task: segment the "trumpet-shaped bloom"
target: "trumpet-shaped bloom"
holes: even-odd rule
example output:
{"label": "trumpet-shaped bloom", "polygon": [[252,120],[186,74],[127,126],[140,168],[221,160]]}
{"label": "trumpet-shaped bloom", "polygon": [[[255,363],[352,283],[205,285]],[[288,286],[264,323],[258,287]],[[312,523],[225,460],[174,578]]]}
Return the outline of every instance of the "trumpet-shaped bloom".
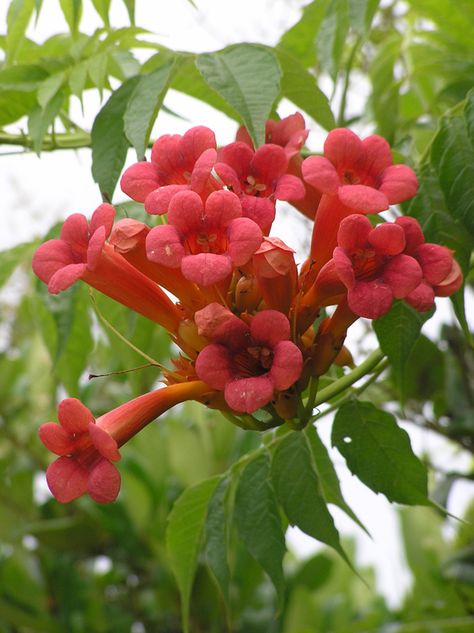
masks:
{"label": "trumpet-shaped bloom", "polygon": [[324,145],[324,157],[314,156],[307,158],[302,165],[303,178],[311,186],[322,194],[316,214],[313,230],[310,261],[312,273],[307,281],[312,281],[325,263],[331,259],[333,251],[337,244],[337,233],[341,221],[350,214],[359,213],[363,214],[380,212],[388,208],[390,204],[399,203],[415,195],[417,188],[417,179],[415,173],[406,165],[393,165],[390,148],[386,140],[379,136],[374,135],[362,140],[349,130],[338,128],[330,132]]}
{"label": "trumpet-shaped bloom", "polygon": [[[307,139],[309,132],[306,128],[305,120],[301,113],[297,112],[278,121],[270,119],[266,121],[265,130],[265,143],[277,145],[284,148],[287,158],[289,159],[298,154]],[[236,141],[243,142],[254,150],[254,146],[246,127],[240,127],[236,136]]]}
{"label": "trumpet-shaped bloom", "polygon": [[164,135],[157,139],[152,148],[151,162],[142,161],[134,164],[125,171],[121,179],[121,189],[133,199],[139,202],[147,202],[147,197],[155,190],[166,185],[189,185],[197,161],[206,150],[216,148],[215,134],[210,130],[202,125],[189,129],[184,135]]}
{"label": "trumpet-shaped bloom", "polygon": [[60,457],[48,467],[46,475],[49,488],[58,501],[66,503],[80,496],[86,492],[97,502],[109,502],[115,500],[120,488],[120,474],[112,462],[120,460],[117,442],[102,428],[98,425],[90,410],[75,398],[67,398],[58,405],[59,424],[48,422],[42,425],[39,430],[40,439],[48,449]]}
{"label": "trumpet-shaped bloom", "polygon": [[306,181],[324,194],[337,195],[340,201],[354,212],[369,213],[377,213],[388,208],[390,204],[397,204],[415,195],[417,190],[417,178],[412,169],[405,165],[393,165],[390,147],[386,140],[379,136],[374,135],[362,140],[348,129],[338,128],[329,133],[324,146],[324,157],[314,156],[307,158],[303,164],[303,176]]}
{"label": "trumpet-shaped bloom", "polygon": [[400,217],[395,221],[397,225],[402,227],[405,233],[406,245],[404,252],[417,260],[423,272],[423,278],[418,286],[405,297],[405,301],[418,311],[427,311],[433,306],[435,296],[449,296],[458,290],[462,285],[463,277],[460,267],[454,258],[451,250],[446,247],[431,243],[426,243],[423,233],[419,224],[413,217]]}
{"label": "trumpet-shaped bloom", "polygon": [[115,210],[111,204],[102,204],[94,212],[89,223],[83,214],[74,214],[68,217],[62,227],[59,240],[50,240],[41,245],[35,253],[32,264],[35,274],[43,281],[48,284],[48,290],[54,294],[66,289],[83,276],[86,271],[94,271],[97,267],[105,242],[111,231],[115,215]]}
{"label": "trumpet-shaped bloom", "polygon": [[120,461],[119,448],[149,423],[176,404],[184,401],[206,397],[210,390],[207,384],[197,379],[164,387],[138,397],[108,412],[96,419],[87,407],[75,398],[67,398],[58,405],[59,424],[52,422],[44,423],[39,430],[39,437],[48,450],[59,456],[48,468],[46,473],[48,486],[56,499],[62,503],[67,503],[87,493],[96,501],[103,503],[114,501],[120,490],[120,475],[113,462]]}
{"label": "trumpet-shaped bloom", "polygon": [[176,332],[182,315],[179,310],[160,287],[121,256],[105,239],[111,232],[115,211],[111,205],[103,204],[94,213],[89,224],[83,214],[74,214],[65,220],[58,240],[50,240],[40,246],[35,253],[32,264],[34,272],[43,282],[48,283],[48,291],[55,294],[67,288],[80,279],[108,296],[161,325],[171,332]]}
{"label": "trumpet-shaped bloom", "polygon": [[225,185],[238,195],[242,204],[243,215],[255,221],[267,235],[275,216],[275,200],[290,200],[302,198],[304,194],[304,187],[302,181],[297,177],[287,173],[288,165],[288,158],[283,148],[273,144],[266,144],[262,146],[255,152],[244,142],[236,142],[223,147],[218,154],[218,161],[215,166],[215,170]]}
{"label": "trumpet-shaped bloom", "polygon": [[286,314],[288,313],[298,287],[298,276],[296,264],[294,258],[294,251],[278,238],[265,237],[260,247],[255,253],[252,260],[253,269],[267,307],[276,309]]}
{"label": "trumpet-shaped bloom", "polygon": [[241,266],[248,262],[262,242],[262,232],[258,225],[248,218],[243,218],[240,201],[234,193],[224,190],[214,192],[208,197],[204,205],[198,194],[191,191],[177,193],[171,200],[168,216],[168,224],[153,228],[147,237],[146,244],[148,258],[152,261],[171,268],[180,268],[185,278],[204,287],[212,285],[227,278],[235,266]]}
{"label": "trumpet-shaped bloom", "polygon": [[341,222],[338,234],[338,243],[333,256],[335,271],[348,290],[347,297],[349,308],[357,315],[373,319],[377,319],[389,310],[394,299],[404,298],[418,286],[423,276],[419,263],[412,257],[403,253],[406,243],[405,234],[402,227],[394,223],[383,223],[374,228],[366,217],[359,215],[350,215]]}
{"label": "trumpet-shaped bloom", "polygon": [[265,310],[256,314],[249,325],[218,304],[211,304],[195,314],[195,319],[199,333],[211,339],[212,343],[208,345],[200,352],[196,361],[196,369],[197,375],[215,389],[224,391],[225,400],[232,410],[251,413],[272,401],[275,391],[286,390],[297,381],[301,374],[303,362],[301,351],[290,339],[290,324],[285,315],[275,310]]}

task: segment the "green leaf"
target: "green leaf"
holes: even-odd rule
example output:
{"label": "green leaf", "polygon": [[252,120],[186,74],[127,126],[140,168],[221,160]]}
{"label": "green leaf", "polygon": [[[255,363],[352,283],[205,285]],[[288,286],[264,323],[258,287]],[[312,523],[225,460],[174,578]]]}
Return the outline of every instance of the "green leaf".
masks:
{"label": "green leaf", "polygon": [[256,148],[264,143],[265,133],[265,123],[269,116],[273,105],[279,93],[281,71],[275,54],[269,49],[257,45],[247,44],[239,44],[215,53],[202,54],[197,57],[196,63],[199,70],[210,87],[223,97],[239,114],[243,123],[248,130]]}
{"label": "green leaf", "polygon": [[98,53],[90,58],[88,61],[87,68],[88,74],[93,84],[98,88],[100,95],[101,95],[106,84],[107,72],[108,57],[107,53]]}
{"label": "green leaf", "polygon": [[93,124],[91,132],[92,152],[92,174],[95,181],[99,186],[102,193],[107,199],[111,200],[119,177],[125,161],[129,145],[124,133],[124,124],[123,117],[129,100],[139,80],[139,76],[128,80],[114,92],[98,114]]}
{"label": "green leaf", "polygon": [[79,97],[81,96],[84,90],[87,80],[89,60],[83,60],[75,65],[71,70],[69,77],[69,87],[72,93],[73,94]]}
{"label": "green leaf", "polygon": [[192,586],[196,570],[203,529],[208,512],[208,504],[220,480],[220,477],[213,477],[185,490],[175,503],[169,515],[166,533],[166,542],[171,566],[176,577],[182,600],[182,624],[184,633],[189,632],[189,606]]}
{"label": "green leaf", "polygon": [[370,29],[372,21],[380,3],[380,0],[349,0],[349,18],[351,27],[357,32],[361,34],[366,34]]}
{"label": "green leaf", "polygon": [[133,27],[135,24],[135,0],[123,0],[129,16],[130,23]]}
{"label": "green leaf", "polygon": [[284,582],[282,561],[285,550],[285,541],[274,491],[269,479],[270,473],[270,461],[267,454],[262,454],[247,463],[241,475],[236,494],[235,509],[235,518],[239,533],[248,550],[270,577],[276,589],[279,604],[282,605]]}
{"label": "green leaf", "polygon": [[53,98],[58,92],[62,86],[64,81],[65,73],[61,71],[50,76],[39,85],[37,95],[37,100],[41,108],[45,109],[47,105]]}
{"label": "green leaf", "polygon": [[299,60],[300,63],[307,68],[315,65],[316,57],[316,37],[329,5],[330,0],[314,0],[303,9],[303,13],[301,19],[283,35],[278,44],[278,48],[282,48]]}
{"label": "green leaf", "polygon": [[347,561],[346,555],[340,544],[339,535],[325,501],[321,494],[319,482],[313,462],[311,450],[308,440],[308,436],[304,433],[292,432],[284,437],[278,444],[272,456],[272,477],[278,497],[291,524],[295,525],[307,534],[333,548]]}
{"label": "green leaf", "polygon": [[376,493],[383,493],[389,501],[412,505],[429,505],[427,494],[427,475],[425,467],[412,451],[408,434],[398,426],[393,415],[378,408],[368,402],[353,401],[342,405],[335,416],[332,434],[332,443],[344,457],[351,472]]}
{"label": "green leaf", "polygon": [[367,530],[346,502],[341,491],[339,480],[335,469],[326,447],[320,438],[314,426],[308,426],[304,432],[307,438],[312,454],[314,467],[318,478],[323,497],[327,503],[331,503],[337,506],[343,511],[370,536]]}
{"label": "green leaf", "polygon": [[25,33],[35,9],[35,0],[13,0],[10,4],[7,15],[7,25],[6,46],[7,60],[9,64],[13,63],[17,57],[24,39]]}
{"label": "green leaf", "polygon": [[402,43],[402,37],[397,33],[386,38],[372,61],[369,74],[372,85],[372,92],[370,96],[370,105],[377,124],[377,131],[391,143],[393,142],[399,115],[400,86],[395,77],[395,65],[400,57],[400,50]]}
{"label": "green leaf", "polygon": [[[451,216],[462,223],[474,237],[474,149],[469,138],[468,129],[464,116],[443,117],[438,132],[432,144],[431,159],[439,180],[440,186],[443,192],[448,210]],[[469,126],[471,125],[471,96],[466,109],[466,115]]]}
{"label": "green leaf", "polygon": [[153,126],[169,85],[174,63],[170,61],[148,74],[141,76],[128,102],[124,116],[124,128],[126,136],[136,151],[138,161],[143,159]]}
{"label": "green leaf", "polygon": [[302,66],[297,59],[288,53],[282,48],[277,48],[276,50],[283,73],[281,83],[282,95],[291,101],[298,107],[306,112],[318,123],[326,130],[331,130],[335,125],[334,117],[330,107],[328,99],[324,93],[319,89],[315,77]]}
{"label": "green leaf", "polygon": [[229,608],[229,589],[230,575],[228,557],[227,551],[228,547],[228,534],[229,528],[228,521],[227,498],[229,494],[229,488],[230,482],[229,478],[223,478],[219,483],[210,501],[205,531],[206,534],[205,555],[207,563],[218,586],[224,602],[227,612]]}
{"label": "green leaf", "polygon": [[[176,73],[173,77],[171,88],[177,90],[204,102],[224,113],[231,118],[237,121],[240,117],[235,110],[217,93],[211,90],[196,66],[194,55],[189,57],[180,59]],[[145,64],[144,70],[148,71],[147,66],[155,67],[155,63],[162,64],[163,55],[160,53],[153,58],[150,58],[149,63]]]}
{"label": "green leaf", "polygon": [[320,29],[317,41],[318,58],[323,68],[328,71],[332,78],[335,80],[338,74],[345,43],[349,29],[349,17],[348,0],[332,0],[328,8]]}
{"label": "green leaf", "polygon": [[2,126],[16,121],[22,117],[30,114],[30,113],[36,106],[37,102],[34,93],[28,93],[17,91],[6,91],[1,93],[0,94],[0,125]]}
{"label": "green leaf", "polygon": [[6,250],[0,252],[0,289],[6,283],[11,275],[17,267],[26,262],[30,263],[31,257],[34,250],[38,244],[37,242],[28,242],[26,243],[22,243],[10,249]]}
{"label": "green leaf", "polygon": [[31,113],[28,120],[28,127],[29,133],[32,139],[34,151],[39,155],[41,150],[43,139],[49,128],[53,123],[61,108],[64,99],[64,95],[62,92],[58,92],[46,105],[43,109],[38,105]]}
{"label": "green leaf", "polygon": [[71,34],[75,35],[78,31],[79,23],[81,18],[82,12],[82,0],[59,0],[60,5],[62,11],[70,30]]}
{"label": "green leaf", "polygon": [[20,65],[19,64],[11,68],[7,68],[0,71],[0,91],[9,90],[30,92],[36,90],[39,85],[44,79],[48,77],[48,72],[40,66],[29,64]]}
{"label": "green leaf", "polygon": [[93,5],[103,22],[105,27],[110,28],[109,15],[111,0],[92,0]]}
{"label": "green leaf", "polygon": [[403,301],[396,301],[389,312],[380,318],[373,321],[373,326],[381,348],[389,359],[398,385],[403,385],[403,375],[407,361],[414,346],[420,334],[421,329],[423,325],[432,315],[433,311],[422,313],[415,310]]}

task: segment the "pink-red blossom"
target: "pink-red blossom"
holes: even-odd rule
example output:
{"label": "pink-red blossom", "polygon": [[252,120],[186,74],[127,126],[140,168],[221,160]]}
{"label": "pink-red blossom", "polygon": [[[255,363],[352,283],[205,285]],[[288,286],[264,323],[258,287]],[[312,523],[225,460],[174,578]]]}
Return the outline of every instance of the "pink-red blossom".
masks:
{"label": "pink-red blossom", "polygon": [[262,146],[255,152],[244,142],[235,142],[224,147],[219,151],[218,160],[214,168],[216,172],[224,184],[240,197],[244,216],[249,217],[261,227],[264,234],[268,234],[275,215],[275,200],[295,200],[304,197],[304,185],[298,177],[288,174],[288,158],[283,148],[273,144],[266,144]]}
{"label": "pink-red blossom", "polygon": [[231,274],[234,267],[246,264],[260,245],[262,240],[262,232],[258,225],[248,218],[242,217],[242,208],[238,197],[230,191],[221,190],[211,193],[204,205],[198,193],[190,191],[179,192],[171,199],[168,216],[168,224],[153,228],[147,237],[146,244],[148,258],[152,261],[171,268],[179,268],[186,279],[204,287],[212,285],[224,280]]}
{"label": "pink-red blossom", "polygon": [[192,174],[198,160],[205,151],[209,149],[215,150],[216,146],[215,135],[210,129],[203,126],[197,126],[189,130],[183,135],[164,135],[157,139],[152,147],[151,162],[142,161],[134,164],[125,171],[121,179],[121,189],[133,199],[139,202],[146,202],[149,195],[157,189],[166,185],[174,185],[187,186],[191,183]]}
{"label": "pink-red blossom", "polygon": [[275,391],[286,390],[297,381],[301,374],[303,362],[301,351],[290,339],[290,324],[285,315],[275,310],[264,310],[254,316],[249,327],[246,323],[218,304],[211,304],[195,314],[195,319],[199,333],[210,338],[212,342],[199,353],[196,363],[196,371],[199,377],[215,389],[224,391],[225,400],[230,408],[238,412],[251,413],[266,405],[273,399]]}
{"label": "pink-red blossom", "polygon": [[404,252],[417,260],[422,270],[423,277],[418,286],[405,297],[405,301],[418,311],[426,311],[432,308],[435,296],[449,296],[455,292],[461,287],[463,279],[462,271],[453,256],[453,252],[445,246],[426,242],[419,223],[414,218],[403,216],[395,221],[397,225],[403,228],[406,238],[406,246]]}
{"label": "pink-red blossom", "polygon": [[48,290],[54,294],[66,289],[83,276],[86,271],[94,271],[97,267],[104,244],[111,231],[115,215],[115,208],[109,204],[102,204],[93,213],[89,223],[83,214],[73,214],[66,219],[62,227],[59,240],[50,240],[41,245],[35,253],[32,264],[35,274],[43,281],[48,284]]}
{"label": "pink-red blossom", "polygon": [[384,222],[374,228],[365,216],[353,214],[342,220],[338,233],[338,243],[333,256],[335,271],[347,289],[347,297],[349,308],[357,315],[373,319],[377,319],[389,310],[394,299],[403,299],[418,286],[422,278],[422,270],[416,259],[404,253],[406,242],[403,228],[395,223]]}

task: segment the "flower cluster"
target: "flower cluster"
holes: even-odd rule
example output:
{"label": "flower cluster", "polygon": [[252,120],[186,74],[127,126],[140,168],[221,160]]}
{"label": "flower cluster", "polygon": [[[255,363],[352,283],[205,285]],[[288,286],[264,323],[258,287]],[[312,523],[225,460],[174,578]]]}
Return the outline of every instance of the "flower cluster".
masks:
{"label": "flower cluster", "polygon": [[[309,384],[345,355],[339,355],[348,327],[360,317],[376,319],[387,313],[395,300],[403,300],[419,312],[431,309],[435,296],[448,296],[460,288],[463,276],[448,247],[427,243],[416,219],[400,216],[393,223],[374,215],[416,194],[417,177],[409,166],[393,164],[390,148],[384,139],[375,135],[362,140],[348,129],[335,129],[327,136],[323,156],[301,157],[301,149],[308,135],[302,115],[297,113],[280,121],[267,121],[265,144],[255,149],[245,128],[238,129],[236,141],[219,149],[213,131],[197,126],[183,135],[164,135],[154,143],[150,162],[140,161],[127,169],[121,179],[122,190],[153,215],[162,215],[163,223],[154,227],[126,217],[115,222],[115,210],[110,204],[101,204],[88,222],[80,213],[66,219],[59,237],[40,246],[33,259],[33,270],[54,294],[80,280],[165,328],[182,352],[162,379],[167,385],[135,399],[95,419],[90,411],[74,397],[61,401],[58,411],[59,424],[48,422],[39,431],[44,446],[60,457],[48,467],[47,480],[52,493],[61,502],[67,502],[87,492],[96,502],[114,501],[120,489],[120,476],[114,463],[120,459],[118,448],[159,415],[179,402],[193,399],[220,410],[244,428],[271,428],[287,422],[303,425],[311,414],[303,399]],[[294,250],[279,237],[270,235],[278,200],[288,201],[314,222],[310,255],[298,270]],[[322,307],[335,306],[332,316],[322,320],[317,329],[312,326]],[[251,415],[264,408],[265,417]]]}

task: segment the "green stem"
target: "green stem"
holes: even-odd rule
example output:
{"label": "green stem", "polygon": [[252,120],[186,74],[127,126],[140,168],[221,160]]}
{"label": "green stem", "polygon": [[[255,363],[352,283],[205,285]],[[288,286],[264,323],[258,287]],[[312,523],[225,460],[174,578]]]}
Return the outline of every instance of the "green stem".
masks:
{"label": "green stem", "polygon": [[353,370],[325,388],[320,391],[314,403],[314,407],[330,400],[345,390],[364,376],[372,371],[380,362],[384,357],[383,352],[379,349],[377,349],[368,356],[366,360]]}
{"label": "green stem", "polygon": [[[48,134],[44,137],[41,149],[43,151],[52,151],[62,149],[78,149],[86,147],[91,147],[91,137],[87,132],[81,131],[76,132]],[[30,136],[23,134],[13,134],[1,131],[0,134],[0,145],[7,145],[20,146],[32,150],[34,143]]]}
{"label": "green stem", "polygon": [[349,88],[350,82],[350,77],[356,54],[362,41],[362,37],[360,35],[356,40],[350,54],[347,65],[345,71],[343,90],[337,120],[337,125],[342,128],[346,123],[345,117],[345,113],[347,101],[347,96]]}

